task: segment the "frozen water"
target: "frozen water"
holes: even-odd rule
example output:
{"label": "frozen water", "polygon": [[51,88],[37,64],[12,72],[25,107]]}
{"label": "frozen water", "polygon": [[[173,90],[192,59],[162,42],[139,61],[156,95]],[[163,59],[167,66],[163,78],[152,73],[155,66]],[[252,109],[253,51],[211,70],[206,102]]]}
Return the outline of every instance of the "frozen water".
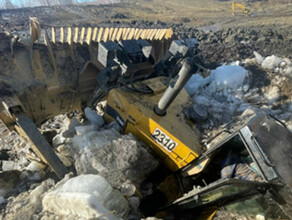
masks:
{"label": "frozen water", "polygon": [[96,113],[97,112],[87,107],[84,110],[85,115],[87,119],[91,122],[91,124],[99,126],[99,127],[103,125],[104,124],[104,120],[103,120],[102,116],[101,116]]}
{"label": "frozen water", "polygon": [[211,83],[215,83],[217,92],[227,88],[234,90],[239,88],[239,87],[243,85],[244,80],[248,75],[248,71],[242,67],[240,66],[230,65],[232,66],[221,66],[211,71]]}
{"label": "frozen water", "polygon": [[264,57],[255,51],[252,53],[254,53],[257,63],[261,65],[263,63],[264,59]]}
{"label": "frozen water", "polygon": [[76,134],[80,136],[81,135],[83,135],[92,131],[98,130],[99,127],[96,125],[86,125],[82,126],[79,126],[75,127],[76,133]]}
{"label": "frozen water", "polygon": [[121,136],[118,131],[112,129],[110,130],[96,131],[80,136],[74,136],[71,150],[72,148],[72,156],[75,160],[75,167],[78,174],[90,173],[93,174],[98,174],[106,178],[109,183],[114,187],[119,188],[121,184],[128,180],[135,185],[139,185],[144,178],[157,167],[158,163],[144,148],[141,143],[136,140],[132,135]]}
{"label": "frozen water", "polygon": [[189,80],[185,86],[185,90],[187,91],[190,96],[192,96],[197,92],[198,92],[197,90],[202,87],[209,83],[210,79],[210,77],[203,78],[202,76],[198,74],[194,74]]}
{"label": "frozen water", "polygon": [[[80,217],[89,218],[114,219],[119,219],[119,217],[126,217],[129,211],[129,207],[126,200],[118,191],[113,189],[110,185],[103,177],[96,175],[89,174],[87,175],[81,175],[68,180],[63,184],[58,186],[52,191],[47,194],[43,199],[43,204],[44,210],[50,211],[57,214],[62,215],[76,215]],[[118,217],[115,216],[111,213],[115,213]]]}
{"label": "frozen water", "polygon": [[77,151],[81,150],[85,148],[92,148],[99,149],[103,147],[110,141],[116,139],[120,137],[120,133],[117,131],[113,129],[108,129],[110,130],[99,131],[101,132],[96,131],[92,131],[87,133],[87,134],[79,136],[74,136],[73,141],[73,146]]}

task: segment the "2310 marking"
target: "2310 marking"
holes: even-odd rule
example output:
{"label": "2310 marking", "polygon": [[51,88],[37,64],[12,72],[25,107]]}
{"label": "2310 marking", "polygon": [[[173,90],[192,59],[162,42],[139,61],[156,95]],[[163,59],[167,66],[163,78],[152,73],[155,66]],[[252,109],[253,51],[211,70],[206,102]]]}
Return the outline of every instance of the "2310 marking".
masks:
{"label": "2310 marking", "polygon": [[167,150],[171,152],[172,151],[173,151],[178,144],[178,143],[173,140],[162,131],[158,128],[156,128],[152,134],[152,136],[151,137],[159,144]]}

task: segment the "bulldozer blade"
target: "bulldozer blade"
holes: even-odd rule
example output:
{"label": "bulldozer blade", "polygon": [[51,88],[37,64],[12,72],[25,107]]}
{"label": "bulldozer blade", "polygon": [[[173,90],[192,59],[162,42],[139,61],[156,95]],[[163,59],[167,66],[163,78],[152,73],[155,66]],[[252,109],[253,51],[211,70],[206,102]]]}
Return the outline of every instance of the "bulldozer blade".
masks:
{"label": "bulldozer blade", "polygon": [[24,139],[31,144],[32,150],[40,157],[42,161],[46,162],[52,169],[60,179],[62,179],[68,171],[67,169],[55,153],[50,145],[47,141],[41,134],[32,120],[23,114],[19,114],[21,115],[16,115],[17,123],[16,129],[20,135]]}

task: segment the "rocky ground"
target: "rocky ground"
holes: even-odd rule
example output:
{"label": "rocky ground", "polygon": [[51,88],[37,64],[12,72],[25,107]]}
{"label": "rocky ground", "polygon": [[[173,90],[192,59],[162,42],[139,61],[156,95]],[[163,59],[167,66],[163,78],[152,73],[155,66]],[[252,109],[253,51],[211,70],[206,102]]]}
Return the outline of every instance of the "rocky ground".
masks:
{"label": "rocky ground", "polygon": [[[208,113],[208,118],[198,124],[202,134],[202,142],[211,137],[222,126],[247,109],[261,109],[269,112],[281,120],[292,133],[292,48],[291,13],[287,7],[283,11],[283,18],[279,16],[279,10],[284,8],[285,4],[291,5],[290,1],[279,3],[278,9],[274,9],[273,0],[268,5],[264,3],[252,4],[259,11],[254,11],[254,22],[252,17],[222,18],[227,12],[227,2],[215,8],[203,8],[218,13],[207,18],[202,16],[178,15],[172,19],[164,19],[162,15],[154,19],[144,15],[140,18],[130,11],[125,11],[130,4],[105,6],[63,7],[24,9],[0,11],[0,26],[2,31],[17,33],[28,31],[28,16],[38,16],[42,24],[63,26],[77,24],[87,26],[95,23],[112,26],[151,27],[172,27],[178,38],[194,37],[200,41],[199,52],[205,56],[205,66],[211,71],[210,76],[203,79],[200,75],[195,74],[185,88],[194,101],[194,105],[199,105]],[[151,193],[152,187],[142,182],[159,166],[158,161],[148,148],[131,135],[121,135],[117,123],[106,125],[101,117],[94,112],[86,110],[84,115],[75,112],[57,116],[44,124],[40,129],[49,141],[57,154],[71,173],[59,182],[56,176],[39,159],[30,149],[30,145],[21,140],[16,133],[9,133],[5,127],[1,126],[0,155],[0,219],[84,219],[88,218],[109,219],[127,218],[132,219],[142,219],[143,215],[138,208],[142,197]],[[245,208],[228,207],[219,211],[216,219],[262,219],[266,218],[279,219],[283,214],[278,210],[264,207],[254,208],[264,198],[259,198],[254,201],[244,203]],[[276,23],[272,27],[266,17],[274,12]],[[173,13],[173,8],[160,8],[161,13]],[[148,14],[155,14],[157,9],[147,5]],[[138,11],[146,8],[138,1],[134,1],[136,6]],[[233,73],[227,76],[221,75],[222,67],[225,72],[232,68]],[[201,2],[198,8],[206,7]],[[217,17],[222,19],[216,23]],[[148,5],[153,1],[147,1]]]}

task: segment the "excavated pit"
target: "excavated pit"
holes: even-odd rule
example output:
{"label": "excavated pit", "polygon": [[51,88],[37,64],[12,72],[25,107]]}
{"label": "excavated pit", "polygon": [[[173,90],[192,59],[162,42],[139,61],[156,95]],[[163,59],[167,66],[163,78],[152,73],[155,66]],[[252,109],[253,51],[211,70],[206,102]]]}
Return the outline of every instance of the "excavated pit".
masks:
{"label": "excavated pit", "polygon": [[[30,145],[22,140],[15,132],[10,133],[4,126],[1,127],[0,174],[0,215],[2,219],[33,218],[65,218],[69,216],[73,219],[88,218],[117,219],[116,215],[127,219],[139,219],[156,215],[163,219],[179,217],[159,212],[159,208],[181,195],[177,180],[164,168],[159,165],[159,160],[150,148],[131,135],[121,134],[118,123],[104,124],[100,116],[93,115],[99,119],[93,123],[85,116],[71,110],[83,110],[87,103],[82,99],[77,108],[71,104],[78,80],[85,84],[80,89],[85,90],[83,97],[88,96],[95,87],[95,75],[101,65],[95,62],[97,55],[97,44],[77,44],[72,47],[61,43],[51,44],[55,59],[55,64],[51,59],[48,47],[38,42],[30,50],[27,15],[31,9],[20,9],[16,11],[1,11],[1,16],[12,17],[15,12],[13,23],[0,19],[2,33],[0,33],[1,95],[11,95],[11,89],[26,101],[29,91],[31,106],[44,106],[41,116],[32,114],[32,118],[42,118],[35,121],[44,135],[67,168],[80,179],[74,180],[71,173],[59,182],[56,176],[30,149]],[[206,67],[211,70],[234,61],[233,65],[240,66],[249,71],[245,78],[236,88],[220,87],[213,78],[203,79],[196,77],[198,84],[189,85],[189,94],[196,104],[200,104],[207,111],[208,117],[196,123],[196,127],[202,132],[201,141],[203,143],[218,132],[220,128],[248,108],[265,110],[277,117],[292,131],[292,75],[291,46],[291,30],[262,28],[229,28],[212,31],[190,27],[186,25],[162,22],[136,21],[122,21],[128,17],[117,13],[113,19],[123,19],[116,23],[103,21],[102,27],[165,28],[172,27],[177,38],[194,37],[200,41],[200,53],[204,55]],[[288,217],[267,197],[260,197],[220,209],[216,215],[216,219],[240,218],[253,219],[258,216],[275,219]],[[99,188],[87,190],[82,189],[82,182],[92,179],[105,179],[107,183],[99,187],[106,189],[120,199],[121,206],[117,207],[106,195],[98,195]],[[47,100],[42,100],[43,92],[52,89],[47,80],[54,84],[56,70],[61,77],[57,81],[60,86],[68,87],[70,92],[60,90],[53,92]],[[58,26],[69,26],[72,21],[61,22],[56,18],[40,19],[48,24],[58,23]],[[45,111],[46,103],[59,103],[53,115]],[[22,39],[14,45],[12,57],[10,42],[15,33]],[[93,23],[84,21],[84,15],[79,24],[87,30]],[[60,94],[67,98],[66,104],[52,99]],[[72,189],[66,185],[67,179],[77,181]],[[263,65],[263,61],[274,54],[278,57],[270,59],[269,65]],[[60,208],[57,204],[67,204],[68,199],[73,202],[66,207]],[[260,60],[253,54],[254,50],[262,55],[263,60]],[[181,119],[187,121],[190,115],[182,113]],[[78,206],[86,207],[80,211],[73,211]],[[88,72],[82,72],[88,61]],[[30,62],[31,55],[38,61]],[[166,176],[168,185],[162,183]],[[67,113],[55,117],[56,113]],[[87,212],[83,210],[88,207],[92,208]],[[86,91],[89,82],[91,89]],[[192,218],[194,213],[186,217]],[[77,196],[82,196],[82,202]],[[8,29],[12,35],[7,34]],[[20,78],[19,71],[23,74]],[[103,201],[101,197],[107,198]]]}

